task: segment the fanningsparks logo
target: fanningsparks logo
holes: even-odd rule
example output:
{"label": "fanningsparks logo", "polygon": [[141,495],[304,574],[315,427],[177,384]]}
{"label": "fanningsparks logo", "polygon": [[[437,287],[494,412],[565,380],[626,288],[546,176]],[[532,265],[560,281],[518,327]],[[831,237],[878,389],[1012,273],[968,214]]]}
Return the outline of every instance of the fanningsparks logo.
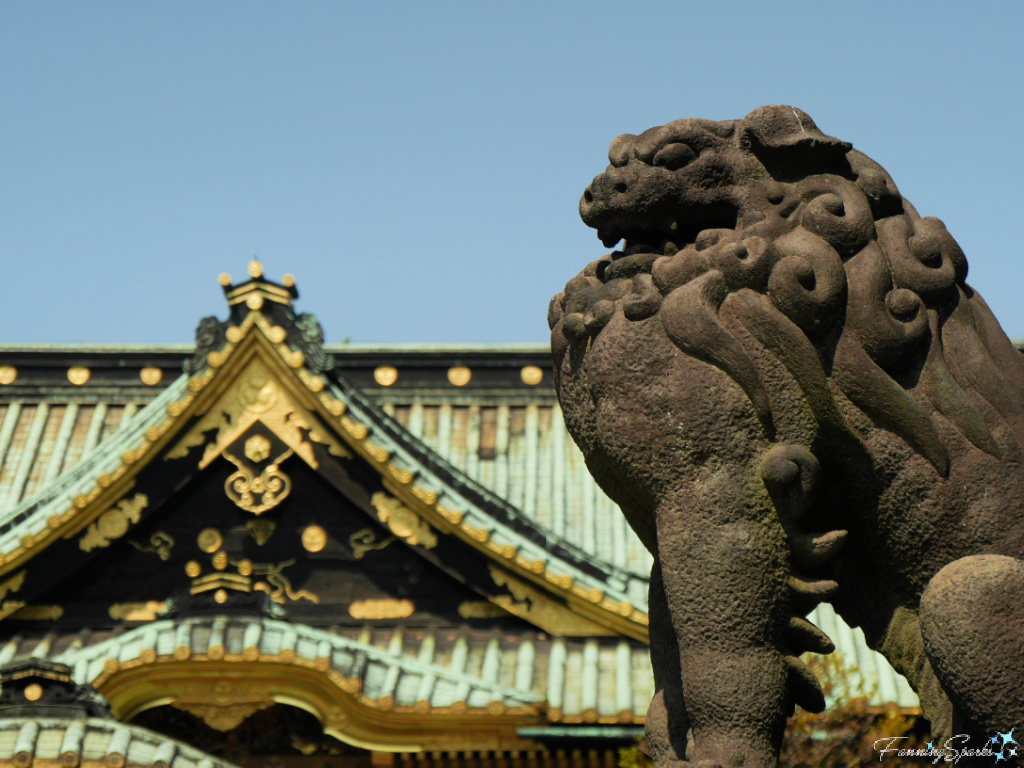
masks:
{"label": "fanningsparks logo", "polygon": [[925,748],[900,748],[899,743],[908,737],[886,737],[875,741],[873,746],[879,757],[879,761],[883,761],[887,756],[896,757],[916,757],[930,759],[933,765],[942,762],[955,764],[964,758],[992,758],[995,764],[1018,756],[1018,743],[1013,737],[1014,727],[1006,733],[997,733],[985,742],[983,746],[975,747],[970,746],[970,737],[964,733],[949,738],[940,747],[929,741]]}

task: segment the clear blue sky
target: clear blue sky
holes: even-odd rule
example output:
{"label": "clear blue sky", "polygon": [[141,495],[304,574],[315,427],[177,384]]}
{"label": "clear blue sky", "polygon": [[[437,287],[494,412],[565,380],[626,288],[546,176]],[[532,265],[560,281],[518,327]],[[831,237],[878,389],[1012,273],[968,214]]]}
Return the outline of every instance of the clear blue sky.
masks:
{"label": "clear blue sky", "polygon": [[846,139],[881,163],[922,214],[940,216],[969,256],[971,284],[984,295],[1011,336],[1024,336],[1024,270],[1019,237],[1024,176],[1024,2],[457,2],[0,2],[0,342],[189,342],[200,316],[226,313],[216,276],[226,271],[239,280],[255,254],[273,278],[293,272],[301,293],[299,308],[319,315],[331,342],[544,342],[547,299],[603,248],[576,214],[581,191],[604,166],[610,139],[680,117],[739,118],[760,104],[791,103],[809,112],[824,132]]}

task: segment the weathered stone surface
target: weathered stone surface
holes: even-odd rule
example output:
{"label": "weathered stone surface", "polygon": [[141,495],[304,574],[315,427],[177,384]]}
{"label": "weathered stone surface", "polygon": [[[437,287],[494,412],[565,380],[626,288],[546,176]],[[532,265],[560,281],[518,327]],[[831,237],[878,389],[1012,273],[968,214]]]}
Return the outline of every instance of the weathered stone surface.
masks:
{"label": "weathered stone surface", "polygon": [[659,690],[648,717],[649,742],[658,765],[775,766],[785,719],[795,704],[816,711],[825,705],[819,687],[798,654],[831,651],[831,641],[801,617],[826,599],[904,674],[918,693],[936,736],[1024,726],[1024,607],[1024,363],[979,295],[967,285],[965,255],[938,219],[920,217],[882,167],[845,143],[822,133],[807,114],[790,107],[770,106],[735,121],[681,120],[612,142],[609,167],[585,190],[579,211],[607,247],[624,246],[588,265],[552,302],[549,314],[557,386],[568,427],[587,458],[589,468],[657,559],[651,590],[652,653]]}

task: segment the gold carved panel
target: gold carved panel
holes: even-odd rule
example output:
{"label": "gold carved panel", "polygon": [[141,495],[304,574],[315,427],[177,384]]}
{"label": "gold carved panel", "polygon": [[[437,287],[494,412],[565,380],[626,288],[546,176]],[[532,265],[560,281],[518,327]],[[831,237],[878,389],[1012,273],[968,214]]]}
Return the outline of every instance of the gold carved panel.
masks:
{"label": "gold carved panel", "polygon": [[506,587],[511,594],[494,597],[492,601],[502,609],[523,619],[554,636],[568,637],[579,636],[606,636],[615,634],[610,630],[583,617],[549,598],[539,591],[514,578],[502,569],[493,564],[488,567],[495,585]]}
{"label": "gold carved panel", "polygon": [[96,548],[103,548],[109,546],[112,540],[119,538],[127,532],[131,524],[138,523],[142,512],[148,505],[148,497],[144,494],[137,494],[130,499],[123,499],[116,505],[100,515],[98,519],[88,526],[85,533],[80,540],[79,545],[83,551],[89,552]]}
{"label": "gold carved panel", "polygon": [[409,545],[420,545],[427,549],[435,548],[437,542],[437,538],[430,526],[415,513],[395,498],[378,491],[371,497],[371,502],[376,509],[381,522],[386,524],[394,535],[405,540]]}

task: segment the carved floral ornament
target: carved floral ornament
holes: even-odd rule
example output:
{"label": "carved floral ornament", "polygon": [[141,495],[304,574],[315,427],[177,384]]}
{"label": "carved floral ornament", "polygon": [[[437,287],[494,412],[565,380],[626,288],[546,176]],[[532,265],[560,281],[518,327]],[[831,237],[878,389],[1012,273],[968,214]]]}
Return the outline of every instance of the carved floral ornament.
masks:
{"label": "carved floral ornament", "polygon": [[139,523],[141,513],[148,505],[149,501],[147,495],[139,493],[129,499],[123,499],[116,505],[102,514],[99,518],[88,527],[79,542],[79,546],[83,551],[88,552],[96,548],[103,548],[109,546],[112,540],[119,538],[127,532],[131,524]]}
{"label": "carved floral ornament", "polygon": [[425,522],[414,512],[403,504],[397,499],[382,492],[375,492],[370,501],[376,509],[381,522],[386,524],[394,535],[405,540],[409,545],[420,545],[427,549],[431,549],[437,546],[437,538],[430,526]]}

